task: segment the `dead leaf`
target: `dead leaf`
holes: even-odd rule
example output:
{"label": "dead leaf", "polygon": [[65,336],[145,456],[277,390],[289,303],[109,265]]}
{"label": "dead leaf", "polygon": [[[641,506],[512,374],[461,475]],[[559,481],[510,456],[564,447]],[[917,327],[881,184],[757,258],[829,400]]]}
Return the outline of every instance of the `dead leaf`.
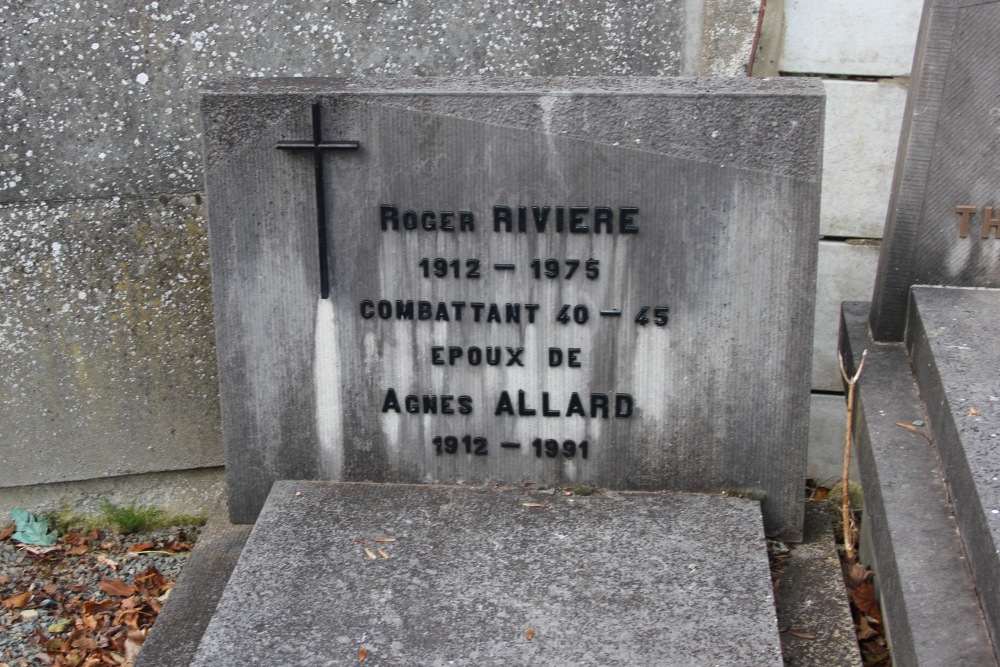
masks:
{"label": "dead leaf", "polygon": [[789,634],[804,639],[816,639],[815,635],[807,633],[792,630]]}
{"label": "dead leaf", "polygon": [[377,543],[389,543],[396,542],[398,538],[376,538],[374,541]]}
{"label": "dead leaf", "polygon": [[850,597],[860,611],[865,614],[875,619],[880,618],[878,604],[872,584],[866,582],[858,586],[850,591]]}
{"label": "dead leaf", "polygon": [[534,632],[533,628],[529,627],[527,629],[525,634],[527,641],[531,641],[532,640],[534,636]]}
{"label": "dead leaf", "polygon": [[127,551],[133,553],[144,551],[151,549],[156,545],[152,542],[143,542],[130,546]]}
{"label": "dead leaf", "polygon": [[90,547],[87,545],[82,544],[72,548],[67,551],[67,555],[81,555],[85,554],[89,551]]}
{"label": "dead leaf", "polygon": [[377,559],[377,555],[368,548],[366,546],[364,549],[365,554],[371,559]]}
{"label": "dead leaf", "polygon": [[527,503],[522,503],[522,506],[526,507],[543,508],[548,508],[549,506],[548,504],[542,503],[529,503],[525,502]]}
{"label": "dead leaf", "polygon": [[1,601],[2,606],[8,609],[22,609],[30,600],[33,594],[29,591],[20,593]]}
{"label": "dead leaf", "polygon": [[918,430],[918,429],[915,425],[900,422],[896,422],[895,425],[897,426],[914,432]]}
{"label": "dead leaf", "polygon": [[825,487],[817,487],[814,491],[812,495],[812,499],[819,501],[824,501],[828,499],[829,489]]}
{"label": "dead leaf", "polygon": [[99,589],[110,595],[125,597],[133,595],[137,591],[134,587],[119,579],[103,579],[99,584]]}
{"label": "dead leaf", "polygon": [[389,558],[389,554],[380,547],[376,549],[378,553],[382,558],[387,559]]}
{"label": "dead leaf", "polygon": [[880,633],[871,627],[866,616],[862,615],[857,630],[857,636],[859,640],[866,640],[878,635]]}
{"label": "dead leaf", "polygon": [[968,407],[964,412],[966,415],[971,416],[979,416],[980,412],[979,414],[979,410],[973,407]]}
{"label": "dead leaf", "polygon": [[110,559],[103,555],[104,554],[99,554],[97,557],[98,562],[103,565],[110,567],[112,570],[116,570],[120,566],[117,562]]}
{"label": "dead leaf", "polygon": [[367,648],[363,647],[359,650],[359,661],[362,662],[366,659],[367,655]]}
{"label": "dead leaf", "polygon": [[125,664],[132,665],[137,658],[142,645],[146,638],[149,629],[143,630],[131,630],[128,632],[124,646],[125,656]]}
{"label": "dead leaf", "polygon": [[870,579],[874,574],[864,565],[860,563],[854,563],[845,573],[845,581],[849,589],[853,589]]}
{"label": "dead leaf", "polygon": [[11,523],[10,525],[0,531],[0,540],[6,539],[10,537],[15,531],[16,527],[16,523]]}

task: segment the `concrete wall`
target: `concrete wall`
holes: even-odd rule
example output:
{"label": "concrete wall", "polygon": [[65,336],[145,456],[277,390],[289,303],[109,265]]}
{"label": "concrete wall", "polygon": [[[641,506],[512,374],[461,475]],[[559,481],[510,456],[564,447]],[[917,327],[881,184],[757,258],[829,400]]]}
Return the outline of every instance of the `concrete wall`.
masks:
{"label": "concrete wall", "polygon": [[[240,3],[165,0],[146,4],[111,0],[105,3],[3,3],[0,66],[0,310],[0,515],[29,498],[36,510],[86,497],[97,489],[165,488],[182,488],[196,478],[199,490],[213,487],[205,476],[219,478],[222,456],[202,178],[197,90],[209,79],[234,76],[423,75],[744,75],[757,22],[757,0],[583,0],[571,3],[503,3],[484,0],[432,4],[413,0],[364,0]],[[204,493],[180,493],[180,510],[185,496],[195,506]]]}

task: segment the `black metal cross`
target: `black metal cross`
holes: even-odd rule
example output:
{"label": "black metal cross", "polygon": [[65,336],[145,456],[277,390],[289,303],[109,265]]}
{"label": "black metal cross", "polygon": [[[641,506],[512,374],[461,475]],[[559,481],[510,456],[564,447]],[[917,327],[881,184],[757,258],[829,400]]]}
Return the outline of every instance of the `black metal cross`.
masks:
{"label": "black metal cross", "polygon": [[360,146],[358,141],[322,141],[320,102],[316,101],[312,105],[312,125],[313,137],[311,141],[306,140],[298,141],[279,141],[275,144],[277,149],[307,149],[312,150],[314,158],[316,201],[318,236],[319,242],[319,261],[321,296],[325,300],[329,295],[329,264],[328,266],[326,207],[323,171],[322,150],[357,150]]}

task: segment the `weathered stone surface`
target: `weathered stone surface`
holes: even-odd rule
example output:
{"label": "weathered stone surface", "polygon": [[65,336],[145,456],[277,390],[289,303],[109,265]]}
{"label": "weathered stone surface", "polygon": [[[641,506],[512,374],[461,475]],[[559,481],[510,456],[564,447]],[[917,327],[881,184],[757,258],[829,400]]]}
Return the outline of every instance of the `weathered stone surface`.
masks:
{"label": "weathered stone surface", "polygon": [[1000,221],[990,227],[1000,208],[997,195],[994,157],[1000,149],[997,102],[1000,91],[1000,53],[993,46],[993,39],[1000,26],[1000,3],[969,0],[929,0],[925,8],[910,87],[875,290],[872,302],[871,327],[877,341],[900,341],[903,337],[910,286],[917,284],[988,287],[1000,287]]}
{"label": "weathered stone surface", "polygon": [[866,299],[870,296],[878,263],[879,249],[877,242],[858,242],[820,241],[817,266],[816,307],[813,346],[812,390],[842,391],[842,382],[837,355],[837,335],[841,302]]}
{"label": "weathered stone surface", "polygon": [[825,503],[809,502],[806,506],[803,543],[790,545],[790,557],[783,561],[780,570],[772,575],[778,582],[775,587],[784,661],[786,665],[797,667],[858,667],[862,664],[846,591],[844,587],[841,565],[829,519],[829,511]]}
{"label": "weathered stone surface", "polygon": [[[864,349],[869,353],[857,391],[854,434],[865,500],[861,553],[871,559],[866,562],[876,573],[885,624],[896,665],[940,664],[973,666],[997,664],[980,605],[991,603],[977,595],[935,447],[918,433],[899,426],[928,421],[902,344],[874,344],[869,335],[867,325],[869,303],[844,303],[841,345],[849,374],[854,374]],[[917,428],[926,435],[928,429]]]}
{"label": "weathered stone surface", "polygon": [[[825,236],[857,238],[878,238],[882,236],[906,97],[906,86],[898,81],[871,82],[823,80],[827,99],[823,165],[823,189],[821,201],[821,234]],[[868,299],[869,293],[843,300]]]}
{"label": "weathered stone surface", "polygon": [[164,606],[142,648],[134,667],[189,667],[205,630],[209,623],[250,533],[251,527],[247,525],[234,525],[229,522],[225,503],[220,501],[213,512],[170,595],[169,604]]}
{"label": "weathered stone surface", "polygon": [[10,204],[0,207],[0,280],[3,286],[3,310],[0,321],[0,486],[6,487],[220,465],[222,458],[204,205],[199,196],[163,198],[140,200],[115,199],[44,204]]}
{"label": "weathered stone surface", "polygon": [[994,343],[1000,330],[1000,290],[921,287],[914,286],[906,341],[915,375],[942,462],[956,516],[986,618],[996,643],[1000,640],[1000,463],[1000,377],[1000,355]]}
{"label": "weathered stone surface", "polygon": [[[810,405],[810,420],[807,476],[827,487],[837,482],[843,476],[843,462],[846,415],[846,403],[844,395],[837,395],[812,393]],[[852,457],[850,473],[851,479],[858,480],[858,473],[855,453]]]}
{"label": "weathered stone surface", "polygon": [[903,0],[884,0],[879,2],[854,4],[847,7],[838,4],[805,0],[784,0],[777,7],[767,6],[768,11],[784,9],[783,47],[778,68],[782,72],[884,76],[904,76],[910,73],[920,14],[920,3]]}
{"label": "weathered stone surface", "polygon": [[103,3],[10,3],[3,11],[4,39],[0,45],[0,84],[5,106],[0,153],[0,201],[155,194],[201,190],[200,119],[197,112],[197,90],[207,82],[222,76],[437,75],[610,75],[666,76],[697,73],[703,60],[706,73],[740,75],[740,69],[726,70],[748,50],[756,23],[739,0],[714,0],[707,7],[722,14],[711,27],[702,24],[702,3],[644,0],[579,0],[573,3],[501,4],[470,0],[436,5],[408,0],[323,3],[313,0],[284,6],[180,0],[140,3],[114,0]]}
{"label": "weathered stone surface", "polygon": [[[237,82],[216,88],[205,96],[207,172],[225,437],[234,521],[253,520],[275,478],[423,481],[587,482],[616,489],[763,490],[767,529],[794,538],[801,529],[801,492],[805,466],[822,100],[821,87],[810,81],[528,80],[482,81]],[[614,234],[542,232],[497,232],[492,217],[495,206],[579,206],[636,207],[638,234]],[[324,138],[360,140],[362,150],[324,159],[331,235],[331,300],[320,299],[312,158],[274,149],[277,141],[310,137],[310,102],[322,100]],[[477,223],[474,232],[380,231],[380,204],[418,211],[472,211]],[[420,258],[480,260],[481,278],[423,276]],[[581,261],[576,279],[534,277],[529,263],[550,258]],[[443,450],[438,437],[485,437],[484,455]],[[502,353],[501,366],[469,365],[468,349],[495,345]],[[399,320],[396,301],[433,304],[434,317]],[[550,365],[549,349],[581,349],[580,368]],[[421,396],[451,396],[453,415],[429,414]],[[505,322],[507,304],[537,304],[537,322],[524,305],[521,323]],[[592,392],[624,403],[603,413],[589,404]],[[589,444],[575,450],[541,451],[544,439]],[[473,303],[499,304],[497,322],[470,312]],[[592,280],[583,275],[588,258],[600,269]],[[589,405],[573,415],[573,392]],[[464,351],[452,367],[448,345]],[[451,303],[467,303],[462,321]],[[506,348],[525,350],[517,364]],[[517,269],[503,272],[493,264],[510,262]]]}
{"label": "weathered stone surface", "polygon": [[741,499],[673,494],[600,494],[583,497],[508,489],[278,481],[251,535],[192,663],[196,666],[355,664],[365,648],[365,665],[531,664],[546,665],[782,665],[767,559],[758,505]]}

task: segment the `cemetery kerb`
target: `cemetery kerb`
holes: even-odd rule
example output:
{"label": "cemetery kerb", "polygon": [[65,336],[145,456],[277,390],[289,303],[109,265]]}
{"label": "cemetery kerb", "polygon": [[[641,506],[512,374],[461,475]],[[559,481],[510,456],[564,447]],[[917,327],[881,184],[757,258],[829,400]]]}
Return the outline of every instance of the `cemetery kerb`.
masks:
{"label": "cemetery kerb", "polygon": [[215,84],[203,96],[212,267],[231,518],[253,522],[276,479],[478,484],[594,485],[611,489],[760,492],[766,531],[794,540],[801,536],[802,486],[805,473],[823,111],[822,87],[807,80],[517,79],[513,80],[252,80]]}

